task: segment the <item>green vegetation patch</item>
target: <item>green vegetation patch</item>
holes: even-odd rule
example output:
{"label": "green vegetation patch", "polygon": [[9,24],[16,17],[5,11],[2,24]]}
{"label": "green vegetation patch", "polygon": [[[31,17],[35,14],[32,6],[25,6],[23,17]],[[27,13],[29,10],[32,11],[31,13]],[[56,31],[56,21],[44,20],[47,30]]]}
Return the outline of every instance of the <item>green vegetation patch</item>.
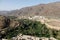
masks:
{"label": "green vegetation patch", "polygon": [[35,36],[40,37],[51,37],[51,36],[55,38],[60,38],[59,34],[60,36],[60,31],[52,30],[53,29],[48,29],[45,24],[40,24],[42,23],[38,21],[34,21],[26,19],[22,19],[18,20],[20,23],[20,25],[16,28],[12,29],[8,29],[8,30],[5,36],[3,37],[8,39],[14,37],[21,33],[27,35]]}

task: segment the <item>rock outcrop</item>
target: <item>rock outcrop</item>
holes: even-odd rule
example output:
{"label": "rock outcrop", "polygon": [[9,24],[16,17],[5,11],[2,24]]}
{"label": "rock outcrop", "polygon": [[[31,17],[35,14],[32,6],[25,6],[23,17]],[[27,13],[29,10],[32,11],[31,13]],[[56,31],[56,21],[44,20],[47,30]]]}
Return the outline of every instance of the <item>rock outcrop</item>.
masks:
{"label": "rock outcrop", "polygon": [[12,29],[18,27],[19,26],[19,22],[13,19],[13,20],[5,16],[1,16],[0,14],[0,37],[1,39],[2,35],[5,35],[9,29],[10,31],[11,27]]}
{"label": "rock outcrop", "polygon": [[15,28],[19,26],[19,22],[15,20],[10,20],[10,24],[9,27],[11,28]]}
{"label": "rock outcrop", "polygon": [[5,28],[6,27],[6,23],[7,19],[5,16],[1,16],[0,14],[0,29]]}

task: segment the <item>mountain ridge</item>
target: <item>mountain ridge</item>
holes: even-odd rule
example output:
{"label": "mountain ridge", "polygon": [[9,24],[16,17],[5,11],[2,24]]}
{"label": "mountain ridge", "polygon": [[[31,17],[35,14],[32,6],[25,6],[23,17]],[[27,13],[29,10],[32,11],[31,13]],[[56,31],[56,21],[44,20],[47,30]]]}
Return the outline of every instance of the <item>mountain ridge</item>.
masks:
{"label": "mountain ridge", "polygon": [[36,15],[41,16],[54,17],[58,17],[59,19],[60,15],[60,2],[54,2],[54,3],[42,4],[37,5],[28,7],[25,7],[17,10],[13,10],[8,12],[7,15],[14,16],[21,16],[19,17],[24,16],[35,16]]}

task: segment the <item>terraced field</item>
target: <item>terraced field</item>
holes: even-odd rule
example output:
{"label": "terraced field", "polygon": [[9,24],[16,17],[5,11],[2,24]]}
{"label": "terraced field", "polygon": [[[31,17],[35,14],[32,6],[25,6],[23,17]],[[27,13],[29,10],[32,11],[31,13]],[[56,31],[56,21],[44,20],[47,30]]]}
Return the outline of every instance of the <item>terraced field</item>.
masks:
{"label": "terraced field", "polygon": [[60,21],[58,20],[49,20],[51,21],[44,23],[46,24],[48,28],[59,30],[60,30]]}

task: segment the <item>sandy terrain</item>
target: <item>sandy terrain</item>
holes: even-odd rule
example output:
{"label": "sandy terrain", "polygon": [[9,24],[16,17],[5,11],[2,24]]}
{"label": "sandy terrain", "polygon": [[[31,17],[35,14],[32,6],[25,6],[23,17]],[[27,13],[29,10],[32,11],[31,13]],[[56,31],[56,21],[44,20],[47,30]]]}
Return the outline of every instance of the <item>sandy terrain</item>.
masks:
{"label": "sandy terrain", "polygon": [[60,30],[60,20],[56,19],[53,19],[48,22],[45,22],[46,26],[49,28],[53,29]]}

